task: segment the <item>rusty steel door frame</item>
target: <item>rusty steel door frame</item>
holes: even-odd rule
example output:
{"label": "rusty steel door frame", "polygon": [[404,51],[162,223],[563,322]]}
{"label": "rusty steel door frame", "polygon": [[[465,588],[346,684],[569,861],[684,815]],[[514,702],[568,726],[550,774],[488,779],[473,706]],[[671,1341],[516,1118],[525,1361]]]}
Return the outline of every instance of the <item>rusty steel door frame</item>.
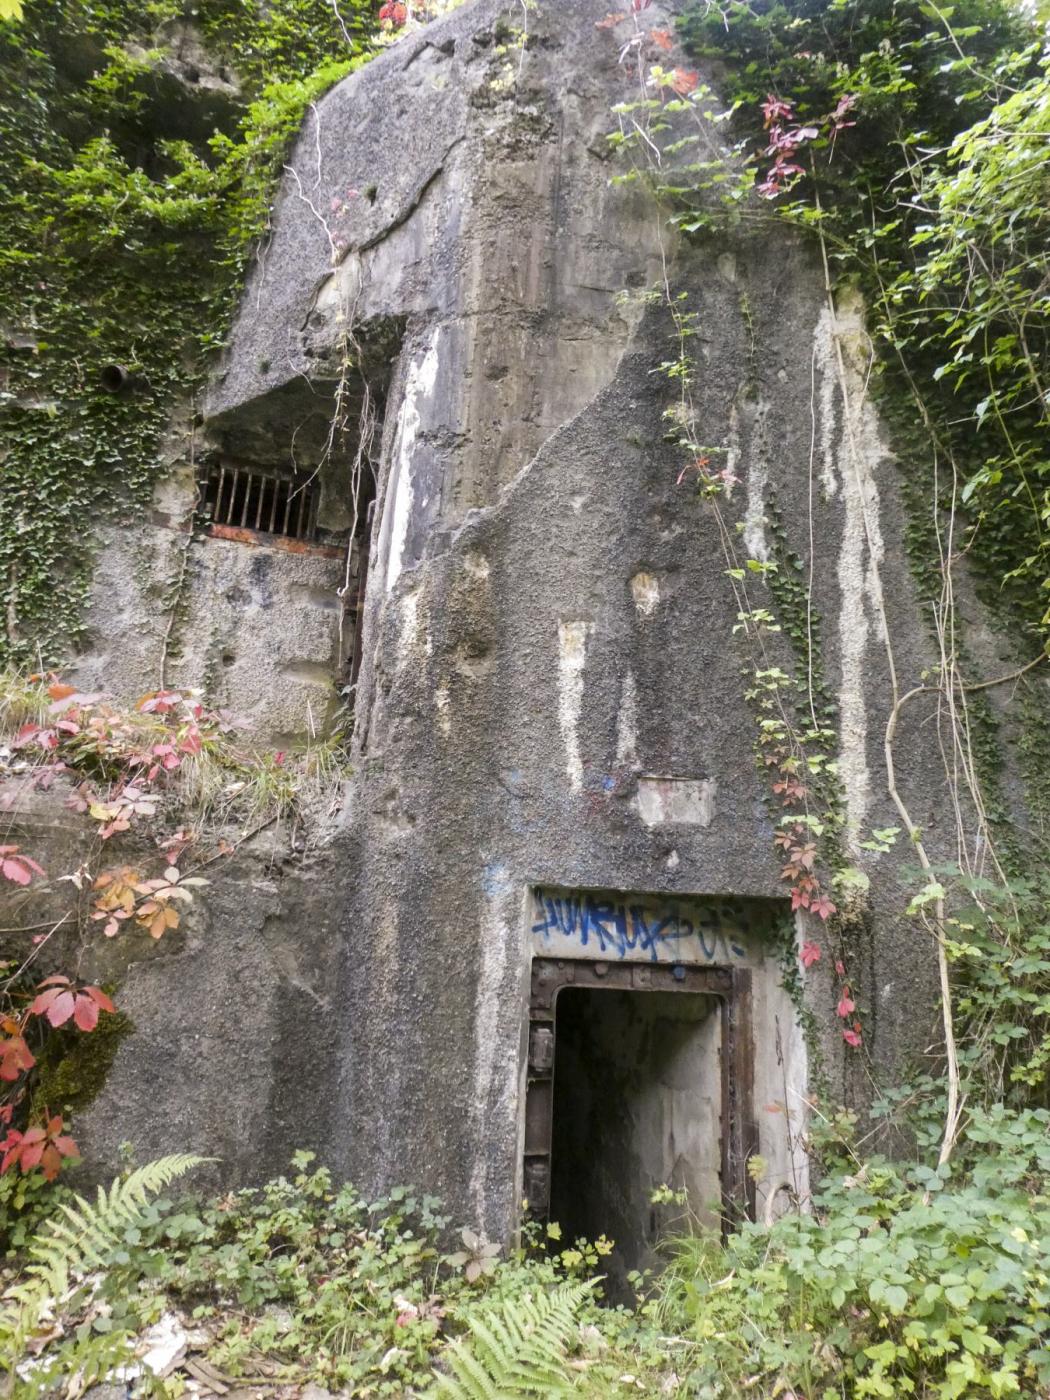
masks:
{"label": "rusty steel door frame", "polygon": [[523,1188],[530,1218],[544,1220],[549,1212],[556,1045],[556,1000],[561,990],[570,987],[598,990],[656,991],[704,995],[720,1001],[721,1031],[721,1167],[723,1230],[755,1215],[755,1184],[747,1170],[748,1159],[758,1150],[753,1107],[753,1055],[751,973],[749,969],[668,964],[614,963],[535,957],[532,961],[528,1035],[523,1158]]}

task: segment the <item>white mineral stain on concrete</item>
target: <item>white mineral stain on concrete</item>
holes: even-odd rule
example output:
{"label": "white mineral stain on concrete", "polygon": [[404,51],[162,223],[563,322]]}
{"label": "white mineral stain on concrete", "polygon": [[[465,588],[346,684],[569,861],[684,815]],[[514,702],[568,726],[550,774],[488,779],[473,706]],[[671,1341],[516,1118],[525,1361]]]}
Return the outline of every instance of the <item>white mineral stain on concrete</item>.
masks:
{"label": "white mineral stain on concrete", "polygon": [[419,589],[413,589],[403,594],[400,600],[401,622],[399,634],[399,653],[402,661],[407,660],[413,652],[417,644],[419,625]]}
{"label": "white mineral stain on concrete", "polygon": [[583,772],[579,738],[579,722],[582,709],[583,683],[587,638],[594,624],[581,621],[560,621],[558,625],[558,639],[559,723],[566,751],[566,770],[571,793],[582,792]]}
{"label": "white mineral stain on concrete", "polygon": [[[815,330],[814,351],[819,387],[819,444],[821,456],[821,481],[830,495],[841,492],[844,509],[843,533],[839,549],[838,574],[841,601],[838,627],[841,662],[839,773],[846,797],[848,842],[854,851],[871,801],[871,776],[867,764],[868,718],[865,695],[868,644],[873,626],[879,643],[885,638],[880,569],[884,556],[875,473],[890,454],[881,437],[877,415],[866,390],[871,346],[864,326],[862,302],[855,295],[841,297],[835,316],[828,307],[822,310]],[[836,341],[842,356],[841,369]]]}
{"label": "white mineral stain on concrete", "polygon": [[725,461],[725,499],[731,499],[734,486],[739,479],[738,471],[741,455],[741,437],[740,412],[738,403],[734,401],[730,410]]}
{"label": "white mineral stain on concrete", "polygon": [[621,684],[620,703],[617,718],[617,737],[616,762],[618,767],[635,767],[638,763],[637,698],[636,685],[632,672],[627,672]]}
{"label": "white mineral stain on concrete", "polygon": [[478,551],[470,551],[465,554],[463,561],[463,567],[470,576],[479,580],[488,580],[491,570],[488,559]]}
{"label": "white mineral stain on concrete", "polygon": [[712,822],[717,784],[714,778],[692,779],[671,776],[646,775],[639,779],[635,803],[641,821],[648,827],[669,824],[691,825],[706,828]]}
{"label": "white mineral stain on concrete", "polygon": [[412,471],[412,458],[422,419],[421,407],[434,391],[438,368],[438,345],[442,330],[440,326],[435,328],[433,339],[422,357],[413,361],[409,366],[393,454],[394,469],[392,486],[391,525],[388,553],[386,585],[388,591],[393,588],[401,574],[415,496]]}
{"label": "white mineral stain on concrete", "polygon": [[837,442],[836,437],[837,410],[841,405],[841,391],[838,384],[837,364],[834,345],[834,317],[826,305],[820,312],[815,332],[812,365],[813,381],[812,392],[815,402],[812,410],[816,415],[815,429],[820,467],[820,484],[824,495],[829,499],[836,496],[839,484],[835,466]]}
{"label": "white mineral stain on concrete", "polygon": [[451,734],[450,691],[446,682],[442,682],[435,688],[434,699],[439,729],[443,737],[448,738]]}
{"label": "white mineral stain on concrete", "polygon": [[520,963],[521,951],[516,944],[520,941],[520,905],[507,866],[497,862],[486,865],[483,882],[485,897],[481,912],[481,964],[474,1004],[474,1035],[473,1084],[470,1109],[471,1139],[478,1146],[470,1178],[470,1197],[475,1213],[474,1226],[484,1230],[490,1205],[487,1188],[487,1166],[483,1144],[499,1139],[498,1122],[513,1123],[516,1108],[517,1064],[509,1064],[502,1050],[508,1042],[505,1027],[500,1027],[500,1009],[511,1005],[513,1015],[519,1014],[513,997],[507,997],[506,979]]}
{"label": "white mineral stain on concrete", "polygon": [[630,583],[632,594],[636,608],[641,616],[648,617],[654,613],[660,602],[660,592],[659,581],[657,577],[645,571],[641,571],[631,578]]}
{"label": "white mineral stain on concrete", "polygon": [[756,406],[751,436],[747,478],[747,502],[744,520],[743,538],[747,557],[764,562],[768,561],[770,552],[766,536],[766,522],[765,507],[769,468],[766,438],[766,422],[769,406],[767,401],[761,399]]}

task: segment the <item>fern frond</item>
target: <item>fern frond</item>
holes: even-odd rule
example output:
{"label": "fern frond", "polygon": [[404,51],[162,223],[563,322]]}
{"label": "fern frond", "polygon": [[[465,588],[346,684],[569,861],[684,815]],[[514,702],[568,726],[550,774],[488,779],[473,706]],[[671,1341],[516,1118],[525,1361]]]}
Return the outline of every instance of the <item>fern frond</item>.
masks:
{"label": "fern frond", "polygon": [[[115,1368],[135,1361],[134,1338],[126,1331],[104,1334],[91,1334],[83,1340],[72,1338],[62,1343],[45,1364],[30,1373],[17,1393],[21,1396],[35,1395],[52,1396],[62,1393],[82,1395],[86,1389],[112,1377]],[[75,1376],[76,1388],[71,1386]]]}
{"label": "fern frond", "polygon": [[501,1400],[522,1396],[545,1397],[570,1395],[576,1390],[575,1381],[566,1364],[568,1352],[578,1332],[578,1310],[594,1288],[592,1283],[564,1284],[548,1292],[506,1300],[498,1307],[482,1308],[466,1319],[468,1335],[453,1342],[443,1357],[448,1373],[437,1375],[428,1396],[433,1400]]}
{"label": "fern frond", "polygon": [[121,1242],[127,1229],[137,1224],[148,1201],[172,1181],[206,1160],[190,1154],[178,1154],[159,1159],[136,1170],[124,1180],[115,1180],[108,1195],[100,1186],[95,1204],[78,1195],[74,1205],[62,1204],[63,1219],[56,1217],[45,1223],[28,1247],[27,1286],[36,1286],[55,1296],[60,1296],[68,1289],[69,1275],[104,1266]]}
{"label": "fern frond", "polygon": [[[115,1182],[107,1194],[100,1186],[95,1203],[79,1196],[43,1225],[28,1247],[23,1279],[7,1291],[0,1313],[0,1355],[9,1372],[23,1355],[27,1340],[33,1335],[46,1304],[53,1299],[56,1313],[70,1289],[70,1282],[93,1269],[105,1268],[123,1242],[127,1229],[139,1223],[149,1199],[176,1178],[206,1160],[188,1153],[161,1158],[138,1169],[125,1180]],[[100,1357],[105,1354],[105,1346],[90,1341]],[[85,1365],[91,1362],[92,1348],[87,1348]]]}

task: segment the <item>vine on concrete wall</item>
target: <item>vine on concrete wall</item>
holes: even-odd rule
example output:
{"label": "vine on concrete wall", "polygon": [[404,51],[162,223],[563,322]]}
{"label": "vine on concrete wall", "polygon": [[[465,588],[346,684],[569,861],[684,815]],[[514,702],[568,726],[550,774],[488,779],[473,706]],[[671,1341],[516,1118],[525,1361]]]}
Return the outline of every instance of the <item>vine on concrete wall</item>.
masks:
{"label": "vine on concrete wall", "polygon": [[[1050,971],[1038,879],[1021,880],[999,851],[1025,852],[1032,872],[1033,845],[1008,820],[995,780],[994,748],[982,734],[983,691],[1024,677],[1043,658],[1046,626],[1048,492],[1043,444],[1049,400],[1043,390],[1050,351],[1045,295],[1045,142],[1050,106],[1040,34],[1032,18],[996,0],[968,0],[948,11],[924,2],[792,6],[735,0],[727,5],[695,4],[679,24],[691,60],[710,63],[723,99],[701,82],[698,69],[665,70],[652,50],[664,40],[634,17],[634,33],[620,51],[638,77],[638,97],[621,105],[615,141],[636,159],[628,178],[644,178],[669,206],[671,222],[687,237],[775,217],[809,233],[823,262],[829,315],[837,327],[837,296],[852,284],[874,310],[873,351],[862,378],[877,393],[889,428],[900,430],[915,572],[930,606],[939,665],[909,688],[900,684],[889,627],[880,613],[894,693],[884,744],[889,793],[925,874],[907,912],[935,941],[941,973],[948,1094],[941,1158],[951,1152],[959,1121],[962,1075],[977,1094],[1045,1097],[1050,1038],[1046,993]],[[957,829],[958,863],[949,871],[935,868],[895,782],[895,739],[900,713],[920,694],[937,696],[939,740]],[[975,564],[986,604],[1021,640],[1016,671],[986,682],[969,679],[956,595],[959,561]],[[844,431],[851,438],[858,408],[835,334]],[[962,994],[963,1046],[956,1051],[949,970]],[[732,160],[711,148],[718,122],[739,135]],[[781,623],[770,609],[749,607],[740,621],[766,630]],[[1040,788],[1034,745],[1027,744],[1028,774]],[[887,847],[900,833],[886,828],[867,844]],[[773,588],[780,574],[749,561]],[[811,675],[812,636],[799,657]],[[847,985],[839,1009],[853,1000]]]}
{"label": "vine on concrete wall", "polygon": [[[192,434],[195,401],[212,354],[222,343],[250,258],[262,249],[276,176],[307,105],[369,54],[376,13],[367,0],[279,0],[264,10],[206,0],[188,17],[179,3],[60,6],[36,0],[0,28],[0,409],[4,425],[4,510],[0,517],[1,664],[44,666],[71,653],[81,637],[95,526],[135,517]],[[55,1174],[76,1149],[60,1113],[83,1089],[85,1059],[75,1035],[103,1036],[110,1060],[126,1024],[106,991],[56,964],[55,947],[125,936],[130,928],[153,941],[171,934],[206,879],[196,871],[296,805],[306,784],[329,770],[322,745],[296,757],[254,754],[192,696],[162,690],[126,713],[44,674],[29,684],[8,676],[0,690],[3,769],[19,791],[5,793],[8,811],[23,790],[51,791],[96,831],[91,847],[77,871],[46,871],[33,853],[5,832],[0,861],[6,908],[28,940],[5,966],[0,998],[0,1121],[6,1128],[0,1172]],[[109,846],[165,810],[177,820],[159,855],[113,861]],[[227,828],[232,819],[238,834],[205,855],[194,844],[205,823]]]}
{"label": "vine on concrete wall", "polygon": [[[144,508],[173,451],[163,443],[178,404],[191,418],[211,352],[221,346],[249,259],[268,223],[270,200],[283,157],[309,103],[368,56],[375,9],[368,0],[280,0],[264,9],[205,0],[189,20],[178,2],[63,5],[33,0],[20,22],[0,22],[0,406],[3,420],[5,509],[0,523],[0,663],[48,665],[67,659],[81,639],[94,527],[107,520],[131,519]],[[101,379],[110,368],[110,393]]]}

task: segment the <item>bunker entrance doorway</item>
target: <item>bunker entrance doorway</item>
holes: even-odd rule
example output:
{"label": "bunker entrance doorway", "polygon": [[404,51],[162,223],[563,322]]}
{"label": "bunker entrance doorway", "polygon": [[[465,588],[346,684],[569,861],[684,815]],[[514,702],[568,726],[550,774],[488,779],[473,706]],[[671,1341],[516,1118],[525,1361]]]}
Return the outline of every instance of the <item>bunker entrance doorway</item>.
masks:
{"label": "bunker entrance doorway", "polygon": [[[725,1229],[754,1211],[754,1188],[745,1167],[756,1145],[752,1111],[752,1054],[749,971],[732,969],[533,960],[523,1185],[530,1217],[559,1224],[563,1248],[581,1235],[591,1241],[603,1235],[615,1241],[614,1253],[605,1260],[611,1296],[618,1300],[627,1292],[626,1273],[653,1265],[655,1245],[675,1222],[682,1228],[686,1217]],[[652,1202],[653,1189],[666,1184],[686,1202]]]}

